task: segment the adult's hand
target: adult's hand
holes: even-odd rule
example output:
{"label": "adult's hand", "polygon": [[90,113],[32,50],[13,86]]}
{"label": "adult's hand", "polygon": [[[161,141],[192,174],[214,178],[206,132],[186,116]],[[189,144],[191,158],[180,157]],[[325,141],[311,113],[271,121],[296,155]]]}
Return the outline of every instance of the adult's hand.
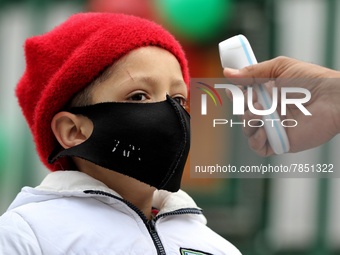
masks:
{"label": "adult's hand", "polygon": [[[285,57],[280,57],[246,67],[240,70],[225,68],[223,72],[225,77],[232,82],[241,81],[234,78],[242,78],[243,85],[250,85],[275,79],[276,83],[268,82],[267,86],[287,87],[290,86],[307,88],[311,93],[311,100],[303,105],[313,116],[306,116],[298,108],[291,104],[287,104],[287,111],[285,116],[281,116],[281,119],[293,119],[297,121],[298,125],[294,127],[288,127],[286,130],[290,144],[290,152],[296,152],[312,148],[320,145],[326,142],[340,132],[340,72],[316,65]],[[267,140],[267,136],[263,127],[258,128],[246,126],[243,129],[244,134],[248,137],[249,146],[258,154],[262,156],[268,156],[274,153]],[[242,117],[246,122],[251,119],[259,119],[260,117],[253,114],[247,109]],[[259,109],[263,108],[257,101],[256,96],[254,96],[254,106]],[[302,78],[301,83],[292,85],[289,81],[297,80],[297,78]]]}

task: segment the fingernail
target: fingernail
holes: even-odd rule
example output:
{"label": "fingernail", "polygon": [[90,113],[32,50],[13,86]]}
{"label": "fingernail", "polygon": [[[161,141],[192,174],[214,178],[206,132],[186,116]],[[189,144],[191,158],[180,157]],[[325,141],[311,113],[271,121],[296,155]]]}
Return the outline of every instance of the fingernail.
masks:
{"label": "fingernail", "polygon": [[234,75],[239,73],[239,70],[237,69],[228,68],[224,68],[224,72],[229,74]]}

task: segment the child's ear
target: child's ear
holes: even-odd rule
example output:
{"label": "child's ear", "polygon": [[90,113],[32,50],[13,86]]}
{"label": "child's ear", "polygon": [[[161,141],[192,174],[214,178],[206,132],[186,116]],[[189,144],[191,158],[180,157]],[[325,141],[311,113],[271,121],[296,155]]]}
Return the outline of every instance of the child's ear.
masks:
{"label": "child's ear", "polygon": [[93,130],[93,125],[91,121],[87,118],[83,116],[79,115],[71,114],[73,113],[63,111],[56,114],[53,118],[51,123],[51,127],[54,134],[56,138],[62,147],[66,149],[77,145],[83,142],[88,139],[91,134]]}

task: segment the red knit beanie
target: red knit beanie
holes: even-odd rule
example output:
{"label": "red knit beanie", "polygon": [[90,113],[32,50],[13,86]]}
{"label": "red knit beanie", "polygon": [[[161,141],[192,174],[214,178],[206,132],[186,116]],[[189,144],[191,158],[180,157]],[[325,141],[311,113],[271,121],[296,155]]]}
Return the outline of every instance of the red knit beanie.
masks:
{"label": "red knit beanie", "polygon": [[132,16],[120,14],[104,13],[81,13],[72,16],[66,21],[48,33],[30,38],[25,42],[26,69],[16,88],[16,94],[25,117],[31,130],[41,161],[51,170],[58,170],[56,166],[48,164],[47,159],[49,155],[58,144],[50,127],[53,116],[60,111],[73,96],[87,86],[114,62],[132,50],[144,46],[159,46],[169,51],[176,57],[180,64],[184,80],[189,88],[189,76],[186,58],[180,45],[175,38],[160,26],[150,21]]}

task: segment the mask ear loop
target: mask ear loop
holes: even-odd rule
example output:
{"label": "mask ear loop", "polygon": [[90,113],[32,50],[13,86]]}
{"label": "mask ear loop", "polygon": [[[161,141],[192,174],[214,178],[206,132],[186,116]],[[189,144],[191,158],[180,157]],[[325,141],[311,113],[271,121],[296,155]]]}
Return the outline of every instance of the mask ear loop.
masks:
{"label": "mask ear loop", "polygon": [[[50,164],[54,164],[54,169],[57,170],[72,170],[77,171],[76,165],[74,163],[71,159],[70,157],[58,157],[58,155],[61,151],[65,150],[64,149],[59,143],[53,150],[49,156],[48,159],[48,163]],[[65,166],[68,166],[68,169],[65,169]]]}
{"label": "mask ear loop", "polygon": [[[71,165],[69,163],[70,160],[65,158],[66,159],[60,159],[59,161],[57,156],[60,151],[62,151],[63,148],[62,147],[59,143],[53,150],[48,157],[48,163],[50,164],[54,164],[54,170],[65,170],[64,165],[60,160],[61,160],[65,161],[65,164]],[[67,161],[67,163],[66,162]]]}
{"label": "mask ear loop", "polygon": [[63,149],[61,145],[59,143],[53,150],[48,157],[48,162],[49,164],[53,164],[57,159],[57,157],[56,157],[59,152]]}

